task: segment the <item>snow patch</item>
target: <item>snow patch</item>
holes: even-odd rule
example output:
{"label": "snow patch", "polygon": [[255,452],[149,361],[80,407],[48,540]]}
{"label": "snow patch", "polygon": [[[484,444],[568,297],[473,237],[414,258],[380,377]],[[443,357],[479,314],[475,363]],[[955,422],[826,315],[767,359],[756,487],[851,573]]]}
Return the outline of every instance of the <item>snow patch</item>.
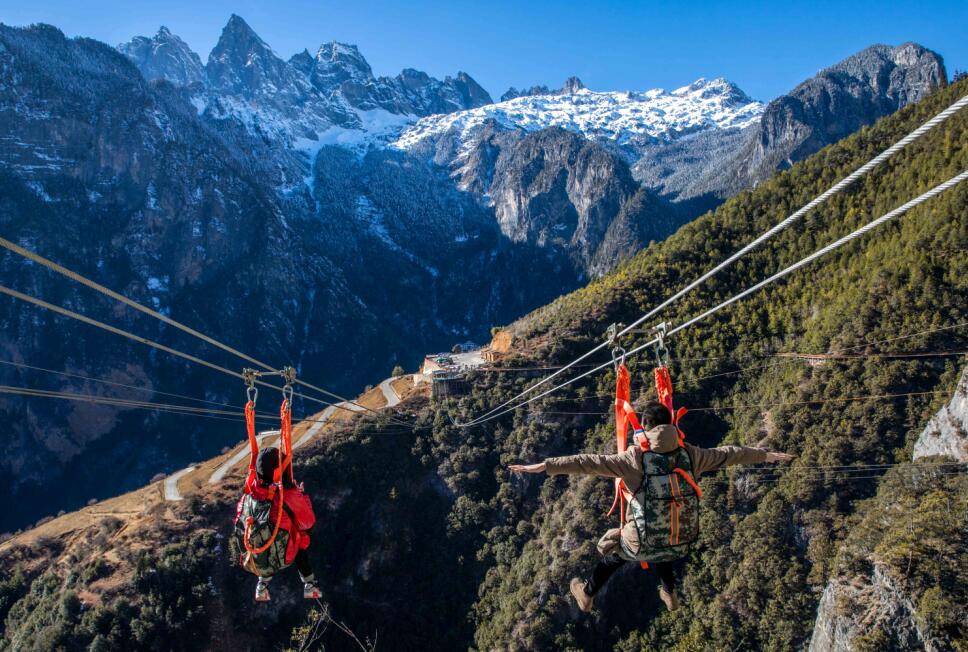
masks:
{"label": "snow patch", "polygon": [[207,107],[207,103],[202,97],[198,96],[194,96],[189,100],[196,109],[198,115],[202,115]]}

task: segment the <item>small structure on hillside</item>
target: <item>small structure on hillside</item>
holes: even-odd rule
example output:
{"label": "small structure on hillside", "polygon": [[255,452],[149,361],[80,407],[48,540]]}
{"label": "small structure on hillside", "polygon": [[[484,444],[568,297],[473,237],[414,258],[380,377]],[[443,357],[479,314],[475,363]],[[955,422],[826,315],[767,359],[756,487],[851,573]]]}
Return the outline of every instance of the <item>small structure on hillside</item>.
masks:
{"label": "small structure on hillside", "polygon": [[465,392],[467,387],[465,377],[467,372],[481,366],[485,363],[481,348],[473,342],[466,342],[454,346],[454,352],[429,354],[425,357],[419,374],[415,375],[415,384],[428,381],[432,383],[432,398],[437,398],[456,395]]}
{"label": "small structure on hillside", "polygon": [[467,391],[467,385],[463,371],[454,370],[456,371],[435,371],[432,375],[432,389],[431,394],[432,398],[436,400],[442,398],[460,395]]}

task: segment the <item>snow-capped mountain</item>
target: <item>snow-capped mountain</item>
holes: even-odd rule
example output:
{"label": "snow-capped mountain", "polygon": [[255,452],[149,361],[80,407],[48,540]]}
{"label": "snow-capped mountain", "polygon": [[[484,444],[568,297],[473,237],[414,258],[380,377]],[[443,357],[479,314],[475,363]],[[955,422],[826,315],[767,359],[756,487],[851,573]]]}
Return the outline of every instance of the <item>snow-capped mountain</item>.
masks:
{"label": "snow-capped mountain", "polygon": [[579,83],[556,92],[516,97],[502,102],[454,113],[423,118],[405,130],[393,145],[405,150],[411,150],[444,137],[454,138],[464,144],[470,143],[486,124],[493,124],[499,129],[532,132],[551,127],[559,127],[603,144],[616,145],[631,152],[655,140],[670,140],[708,129],[743,129],[758,123],[765,105],[750,98],[731,82],[721,78],[712,80],[700,79],[689,85],[670,91],[655,89],[642,92],[597,92],[586,89]]}
{"label": "snow-capped mountain", "polygon": [[163,26],[155,37],[137,37],[117,48],[133,61],[147,80],[163,79],[189,88],[197,111],[215,120],[232,120],[244,126],[251,134],[277,142],[287,148],[303,150],[312,154],[325,144],[358,147],[383,142],[397,135],[404,126],[423,116],[477,107],[492,101],[488,93],[463,71],[441,81],[417,70],[405,69],[395,77],[375,77],[369,64],[356,46],[333,41],[322,44],[314,56],[303,50],[286,61],[271,49],[239,15],[231,16],[203,69],[199,57],[180,39]]}

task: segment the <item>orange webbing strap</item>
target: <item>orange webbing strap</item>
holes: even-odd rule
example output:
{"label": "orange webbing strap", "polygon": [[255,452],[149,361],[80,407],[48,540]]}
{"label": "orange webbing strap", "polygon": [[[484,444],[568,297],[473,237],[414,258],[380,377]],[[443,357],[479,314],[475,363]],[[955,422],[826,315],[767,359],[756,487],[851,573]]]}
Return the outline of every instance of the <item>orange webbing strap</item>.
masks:
{"label": "orange webbing strap", "polygon": [[[259,451],[259,446],[255,430],[255,401],[249,400],[245,407],[245,417],[248,440],[250,448],[250,456],[249,469],[250,473],[255,471],[257,458]],[[245,492],[249,491],[248,483],[246,483]]]}
{"label": "orange webbing strap", "polygon": [[654,369],[654,379],[659,402],[669,410],[672,418],[672,423],[678,431],[680,447],[684,442],[685,435],[678,425],[680,420],[689,411],[685,408],[680,408],[676,411],[673,406],[673,390],[670,372],[666,366],[661,366]]}
{"label": "orange webbing strap", "polygon": [[291,404],[288,399],[284,399],[280,409],[280,419],[281,423],[280,430],[280,462],[278,472],[277,482],[279,482],[285,473],[288,482],[294,484],[292,465],[292,434],[291,411]]}
{"label": "orange webbing strap", "polygon": [[[623,453],[627,448],[627,432],[629,413],[634,414],[629,403],[630,395],[630,375],[627,368],[624,364],[619,364],[617,371],[615,409],[617,453]],[[611,516],[618,506],[620,517],[620,522],[623,526],[625,522],[625,509],[627,489],[620,479],[615,479],[615,496],[607,515]]]}
{"label": "orange webbing strap", "polygon": [[693,488],[696,493],[698,498],[702,498],[702,490],[692,477],[685,470],[678,468],[674,468],[674,472],[678,474]]}

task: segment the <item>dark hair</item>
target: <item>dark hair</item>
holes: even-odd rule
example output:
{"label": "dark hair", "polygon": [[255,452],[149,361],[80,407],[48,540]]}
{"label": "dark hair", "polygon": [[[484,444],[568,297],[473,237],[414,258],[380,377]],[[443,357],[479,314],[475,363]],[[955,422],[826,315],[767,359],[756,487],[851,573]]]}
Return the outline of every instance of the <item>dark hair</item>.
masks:
{"label": "dark hair", "polygon": [[671,424],[672,420],[670,411],[663,405],[656,401],[650,401],[639,411],[643,426],[649,429],[653,428],[659,425]]}
{"label": "dark hair", "polygon": [[[260,482],[265,485],[271,485],[274,481],[274,473],[279,465],[279,452],[277,448],[271,446],[260,450],[256,463],[256,473]],[[288,471],[282,479],[283,485],[287,488],[291,488],[294,484],[292,477],[292,468],[290,464],[287,470]]]}

